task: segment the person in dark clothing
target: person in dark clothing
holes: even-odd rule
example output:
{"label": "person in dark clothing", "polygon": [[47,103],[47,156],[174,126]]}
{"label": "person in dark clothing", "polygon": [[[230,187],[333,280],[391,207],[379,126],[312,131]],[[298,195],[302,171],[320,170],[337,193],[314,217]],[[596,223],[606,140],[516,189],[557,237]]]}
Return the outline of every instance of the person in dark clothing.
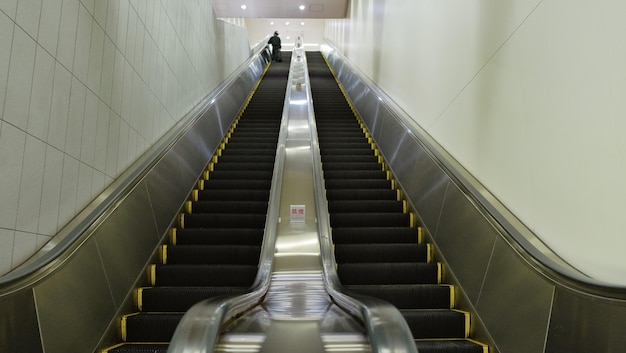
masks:
{"label": "person in dark clothing", "polygon": [[281,47],[281,39],[280,39],[278,31],[275,31],[273,36],[269,39],[268,44],[272,44],[272,60],[277,62],[281,62],[282,60],[282,56],[280,51]]}

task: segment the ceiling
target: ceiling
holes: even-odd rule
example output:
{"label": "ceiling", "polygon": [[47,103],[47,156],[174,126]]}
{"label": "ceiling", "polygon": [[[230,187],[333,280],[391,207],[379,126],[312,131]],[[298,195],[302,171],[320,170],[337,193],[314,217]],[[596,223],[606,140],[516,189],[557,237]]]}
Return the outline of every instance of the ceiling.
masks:
{"label": "ceiling", "polygon": [[[329,18],[346,18],[349,0],[210,0],[215,11],[217,17],[222,18],[290,18],[294,19],[303,18],[317,18],[322,19]],[[242,9],[243,4],[246,8]]]}

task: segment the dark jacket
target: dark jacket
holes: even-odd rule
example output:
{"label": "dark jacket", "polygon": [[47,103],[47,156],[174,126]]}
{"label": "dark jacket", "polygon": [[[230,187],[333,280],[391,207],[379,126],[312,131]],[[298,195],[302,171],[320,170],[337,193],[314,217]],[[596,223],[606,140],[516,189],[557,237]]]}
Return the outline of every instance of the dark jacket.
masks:
{"label": "dark jacket", "polygon": [[273,48],[276,50],[281,49],[281,40],[278,35],[274,35],[269,39],[268,44],[272,44]]}

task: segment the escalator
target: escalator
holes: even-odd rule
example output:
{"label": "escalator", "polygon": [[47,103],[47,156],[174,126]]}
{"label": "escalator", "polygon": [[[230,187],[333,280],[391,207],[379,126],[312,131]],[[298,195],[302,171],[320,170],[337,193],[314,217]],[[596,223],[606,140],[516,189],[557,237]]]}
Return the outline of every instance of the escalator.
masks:
{"label": "escalator", "polygon": [[160,262],[148,267],[149,286],[136,290],[135,297],[137,312],[121,318],[121,342],[102,351],[109,353],[142,352],[166,352],[173,334],[185,311],[199,301],[214,297],[238,295],[249,291],[256,278],[263,239],[275,158],[289,68],[288,59],[285,64],[273,64],[269,66],[245,107],[235,121],[184,206],[176,228],[171,229],[169,243],[160,247]]}
{"label": "escalator", "polygon": [[374,143],[343,94],[320,52],[307,52],[313,102],[332,231],[339,280],[348,292],[380,298],[396,306],[400,311],[410,327],[419,353],[471,353],[488,352],[488,346],[470,339],[470,313],[455,309],[454,287],[442,282],[442,265],[434,260],[432,244],[426,243],[416,222],[383,159],[378,153]]}

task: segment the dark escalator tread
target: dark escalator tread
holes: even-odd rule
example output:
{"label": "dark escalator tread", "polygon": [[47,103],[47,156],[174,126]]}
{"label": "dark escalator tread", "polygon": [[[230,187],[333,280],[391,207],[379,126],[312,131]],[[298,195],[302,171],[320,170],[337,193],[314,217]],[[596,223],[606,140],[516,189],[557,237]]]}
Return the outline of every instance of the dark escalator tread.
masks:
{"label": "dark escalator tread", "polygon": [[263,155],[237,155],[231,154],[229,155],[223,155],[218,158],[218,164],[239,163],[274,163],[275,159],[275,155],[271,154]]}
{"label": "dark escalator tread", "polygon": [[402,227],[343,227],[332,229],[333,242],[336,244],[359,243],[417,243],[419,240],[419,233],[416,228]]}
{"label": "dark escalator tread", "polygon": [[188,214],[184,216],[184,228],[260,228],[264,228],[266,219],[266,214]]}
{"label": "dark escalator tread", "polygon": [[385,213],[403,213],[405,210],[405,205],[403,202],[394,200],[382,200],[378,199],[376,200],[368,200],[364,202],[363,200],[333,200],[328,202],[328,211],[331,213]]}
{"label": "dark escalator tread", "polygon": [[128,316],[126,320],[127,341],[138,342],[170,342],[176,327],[182,318],[183,313],[140,313],[138,314]]}
{"label": "dark escalator tread", "polygon": [[226,189],[249,190],[269,190],[271,187],[271,179],[263,180],[248,179],[244,180],[226,180],[222,179],[220,180],[212,180],[204,182],[204,189],[207,190],[211,189],[215,190]]}
{"label": "dark escalator tread", "polygon": [[222,179],[231,180],[241,180],[245,179],[266,180],[271,180],[273,176],[273,170],[255,171],[244,171],[222,170],[216,170],[209,173],[209,182],[212,180],[224,180]]}
{"label": "dark escalator tread", "polygon": [[247,286],[251,286],[257,274],[257,266],[243,265],[157,265],[155,270],[156,274],[156,286],[233,286],[238,287]]}
{"label": "dark escalator tread", "polygon": [[267,202],[269,199],[269,189],[263,190],[251,190],[247,189],[235,190],[228,190],[207,189],[203,190],[198,190],[198,201],[263,201]]}
{"label": "dark escalator tread", "polygon": [[466,327],[467,319],[466,314],[462,312],[454,310],[444,310],[440,309],[434,310],[409,310],[401,309],[400,311],[407,323],[415,339],[428,338],[466,338],[469,329]]}
{"label": "dark escalator tread", "polygon": [[185,312],[193,305],[203,300],[216,297],[224,297],[244,294],[249,291],[249,287],[152,287],[150,288],[145,288],[141,291],[142,311],[147,312]]}
{"label": "dark escalator tread", "polygon": [[261,246],[241,245],[178,245],[167,247],[166,260],[168,264],[229,264],[254,265],[258,265],[261,250]]}
{"label": "dark escalator tread", "polygon": [[434,284],[439,283],[439,272],[438,264],[432,263],[347,263],[338,265],[338,275],[342,284],[346,285],[401,284]]}
{"label": "dark escalator tread", "polygon": [[400,309],[447,309],[452,308],[451,287],[448,285],[424,284],[407,284],[403,285],[344,285],[346,290],[368,296],[379,298],[388,302]]}
{"label": "dark escalator tread", "polygon": [[335,213],[330,215],[330,221],[331,227],[386,227],[403,227],[401,226],[409,227],[411,223],[409,214],[397,213]]}
{"label": "dark escalator tread", "polygon": [[170,343],[126,343],[105,351],[107,353],[166,353]]}
{"label": "dark escalator tread", "polygon": [[213,165],[214,171],[235,171],[239,172],[258,171],[273,171],[274,165],[273,161],[268,163],[269,162],[240,162],[217,163]]}
{"label": "dark escalator tread", "polygon": [[251,229],[253,228],[225,228],[207,229],[198,228],[194,229],[178,229],[176,232],[176,245],[188,245],[197,244],[212,245],[239,244],[258,245],[262,244],[264,232],[263,228]]}
{"label": "dark escalator tread", "polygon": [[425,244],[387,243],[389,244],[335,244],[335,257],[338,264],[353,262],[354,263],[363,263],[368,262],[372,263],[379,262],[387,263],[396,262],[428,262],[428,246]]}
{"label": "dark escalator tread", "polygon": [[324,171],[323,173],[325,179],[384,179],[382,180],[388,179],[388,173],[382,170],[369,170],[365,171],[351,170],[332,170],[330,171]]}
{"label": "dark escalator tread", "polygon": [[460,339],[456,340],[454,339],[446,340],[443,339],[439,340],[414,340],[419,353],[487,353],[487,347],[468,340]]}
{"label": "dark escalator tread", "polygon": [[327,190],[334,189],[392,189],[393,184],[391,180],[383,179],[329,179],[325,181],[325,186]]}
{"label": "dark escalator tread", "polygon": [[389,200],[396,201],[398,197],[398,193],[396,190],[388,189],[328,189],[326,192],[327,199],[330,201],[343,200]]}
{"label": "dark escalator tread", "polygon": [[248,213],[265,214],[267,213],[268,203],[267,201],[216,201],[203,201],[193,202],[191,205],[192,213],[196,214],[205,213]]}

